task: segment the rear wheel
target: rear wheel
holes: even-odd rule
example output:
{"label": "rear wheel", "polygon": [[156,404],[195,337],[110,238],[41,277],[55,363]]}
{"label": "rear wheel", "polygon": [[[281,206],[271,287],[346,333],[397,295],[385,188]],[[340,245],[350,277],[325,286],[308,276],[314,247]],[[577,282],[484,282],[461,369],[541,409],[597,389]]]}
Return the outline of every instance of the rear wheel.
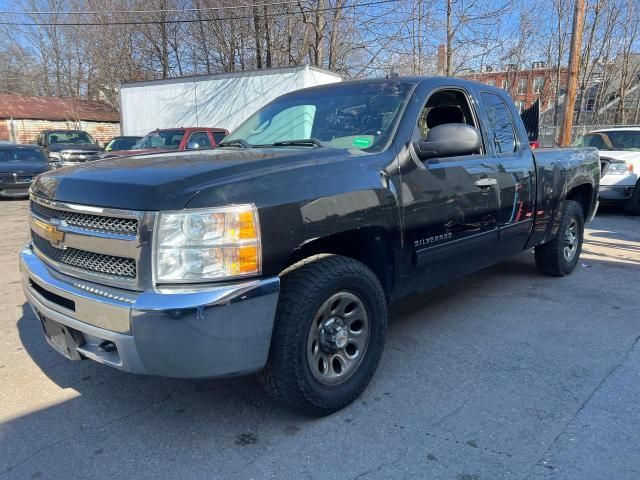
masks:
{"label": "rear wheel", "polygon": [[377,367],[384,347],[387,321],[386,303],[383,290],[375,274],[363,264],[350,258],[324,254],[304,260],[287,269],[281,277],[281,290],[267,366],[259,375],[260,381],[273,396],[286,406],[304,415],[321,416],[337,411],[355,400],[367,386]]}
{"label": "rear wheel", "polygon": [[535,247],[535,259],[537,267],[546,274],[557,276],[566,276],[573,272],[578,262],[582,247],[584,232],[584,220],[582,208],[578,202],[572,201],[564,201],[562,209],[560,223],[557,234],[554,239],[547,243]]}

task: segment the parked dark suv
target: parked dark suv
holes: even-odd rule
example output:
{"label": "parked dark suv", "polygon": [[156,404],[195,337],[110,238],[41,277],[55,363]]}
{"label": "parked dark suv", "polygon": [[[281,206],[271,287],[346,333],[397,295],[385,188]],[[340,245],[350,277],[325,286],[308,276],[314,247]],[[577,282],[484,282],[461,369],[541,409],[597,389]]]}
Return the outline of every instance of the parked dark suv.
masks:
{"label": "parked dark suv", "polygon": [[73,165],[91,160],[89,157],[103,150],[95,139],[88,133],[81,130],[45,130],[40,133],[37,140],[37,144],[45,149],[52,168],[57,168],[61,166]]}

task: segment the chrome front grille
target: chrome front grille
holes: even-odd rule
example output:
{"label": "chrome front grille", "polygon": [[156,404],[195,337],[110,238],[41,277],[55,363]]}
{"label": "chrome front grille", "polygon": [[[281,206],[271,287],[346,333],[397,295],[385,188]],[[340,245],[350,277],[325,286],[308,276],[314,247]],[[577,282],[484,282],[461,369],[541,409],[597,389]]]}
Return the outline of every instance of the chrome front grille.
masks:
{"label": "chrome front grille", "polygon": [[32,232],[32,240],[34,245],[43,255],[58,263],[102,274],[131,279],[136,279],[136,263],[134,259],[102,254],[71,248],[60,249],[55,247],[46,239]]}
{"label": "chrome front grille", "polygon": [[36,215],[45,220],[58,219],[79,228],[122,234],[136,234],[138,227],[138,220],[131,218],[122,218],[89,214],[56,209],[31,201],[31,211]]}
{"label": "chrome front grille", "polygon": [[53,268],[65,274],[105,285],[132,290],[144,290],[152,286],[151,258],[151,243],[156,212],[145,212],[80,205],[54,201],[31,195],[30,210],[30,222],[32,242],[36,254]]}
{"label": "chrome front grille", "polygon": [[65,162],[77,163],[80,162],[85,162],[89,157],[98,152],[82,151],[62,151],[61,153],[62,161]]}

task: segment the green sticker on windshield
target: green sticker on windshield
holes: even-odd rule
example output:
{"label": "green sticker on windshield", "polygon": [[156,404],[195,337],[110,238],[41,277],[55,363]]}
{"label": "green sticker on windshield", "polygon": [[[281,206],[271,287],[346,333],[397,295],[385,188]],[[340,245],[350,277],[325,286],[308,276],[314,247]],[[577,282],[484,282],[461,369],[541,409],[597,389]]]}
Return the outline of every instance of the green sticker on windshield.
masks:
{"label": "green sticker on windshield", "polygon": [[359,148],[364,148],[368,147],[372,144],[372,140],[370,138],[362,137],[355,137],[353,140],[352,145]]}

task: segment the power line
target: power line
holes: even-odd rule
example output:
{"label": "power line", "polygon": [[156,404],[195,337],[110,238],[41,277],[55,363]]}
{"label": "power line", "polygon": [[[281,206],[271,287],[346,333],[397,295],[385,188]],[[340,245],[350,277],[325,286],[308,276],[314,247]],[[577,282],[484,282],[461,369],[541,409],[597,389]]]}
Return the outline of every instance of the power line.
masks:
{"label": "power line", "polygon": [[[0,25],[17,26],[102,26],[129,25],[168,24],[192,23],[201,22],[212,22],[226,20],[237,20],[272,17],[286,16],[291,15],[291,12],[273,12],[260,15],[242,15],[233,17],[213,18],[195,18],[185,19],[163,20],[132,21],[112,22],[65,22],[61,23],[53,22],[0,22]],[[327,7],[320,9],[313,9],[312,13],[319,12],[334,11],[339,9],[356,8],[391,3],[396,3],[401,0],[377,0],[358,4],[331,7]],[[249,8],[247,7],[236,7],[234,8]],[[153,13],[160,11],[161,10],[157,10]]]}
{"label": "power line", "polygon": [[298,0],[290,1],[285,1],[266,3],[227,6],[223,7],[196,7],[181,9],[164,9],[142,10],[125,10],[93,11],[28,11],[24,10],[12,11],[0,11],[0,14],[27,15],[100,15],[105,13],[120,14],[159,13],[157,12],[176,13],[206,11],[231,10],[253,8],[258,8],[266,6],[274,6],[298,4]]}
{"label": "power line", "polygon": [[[15,26],[54,26],[58,27],[67,26],[104,26],[127,25],[171,24],[206,22],[213,22],[227,20],[237,20],[272,17],[289,16],[293,12],[273,12],[260,15],[244,15],[232,17],[214,18],[196,18],[186,19],[164,20],[131,21],[113,22],[65,22],[61,23],[51,22],[0,22],[0,25]],[[377,0],[364,3],[349,5],[331,7],[327,7],[320,9],[313,9],[311,13],[333,11],[341,9],[356,8],[391,3],[396,3],[401,0]]]}

